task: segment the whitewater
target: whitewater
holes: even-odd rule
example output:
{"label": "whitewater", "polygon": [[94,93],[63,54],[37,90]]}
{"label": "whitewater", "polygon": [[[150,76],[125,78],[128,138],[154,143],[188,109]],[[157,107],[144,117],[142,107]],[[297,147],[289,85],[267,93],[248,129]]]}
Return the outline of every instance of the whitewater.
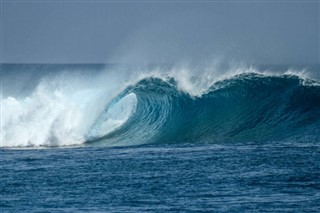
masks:
{"label": "whitewater", "polygon": [[302,138],[310,140],[318,140],[320,123],[320,85],[314,70],[303,68],[263,68],[256,66],[233,66],[223,70],[214,67],[198,70],[182,66],[162,66],[158,65],[142,66],[96,65],[32,65],[4,64],[2,73],[1,124],[1,147],[35,147],[98,146],[128,146],[145,144],[172,143],[200,143],[205,144],[227,142],[269,141]]}

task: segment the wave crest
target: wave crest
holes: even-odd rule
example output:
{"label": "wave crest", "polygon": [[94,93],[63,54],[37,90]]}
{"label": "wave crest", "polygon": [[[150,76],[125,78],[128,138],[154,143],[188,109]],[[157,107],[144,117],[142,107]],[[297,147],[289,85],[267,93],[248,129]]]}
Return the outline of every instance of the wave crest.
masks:
{"label": "wave crest", "polygon": [[157,78],[147,78],[140,81],[136,84],[127,88],[121,95],[133,93],[137,96],[136,110],[127,121],[118,129],[100,138],[100,142],[110,145],[133,145],[147,143],[178,143],[186,141],[200,143],[225,142],[263,140],[276,140],[303,132],[310,126],[319,126],[320,114],[320,88],[312,81],[307,81],[293,75],[270,76],[254,73],[245,73],[214,83],[203,96],[195,97],[179,89],[176,80],[172,78],[165,80]]}

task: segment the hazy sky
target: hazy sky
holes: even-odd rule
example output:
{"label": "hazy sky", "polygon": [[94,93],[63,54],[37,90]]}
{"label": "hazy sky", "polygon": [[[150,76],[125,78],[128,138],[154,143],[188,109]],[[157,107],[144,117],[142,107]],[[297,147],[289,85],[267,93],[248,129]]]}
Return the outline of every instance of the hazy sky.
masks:
{"label": "hazy sky", "polygon": [[232,1],[228,2],[218,1],[195,1],[189,2],[177,1],[173,2],[167,1],[121,1],[19,1],[10,0],[2,2],[1,25],[2,47],[2,61],[20,63],[69,63],[120,62],[129,63],[152,62],[176,62],[180,60],[203,61],[217,58],[254,63],[319,63],[320,39],[320,1],[265,1],[261,2],[251,1]]}

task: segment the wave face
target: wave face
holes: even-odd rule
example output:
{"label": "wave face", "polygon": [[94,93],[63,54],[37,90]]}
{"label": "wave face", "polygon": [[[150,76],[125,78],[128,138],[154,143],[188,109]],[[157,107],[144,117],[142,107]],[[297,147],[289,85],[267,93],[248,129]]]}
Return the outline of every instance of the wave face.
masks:
{"label": "wave face", "polygon": [[[162,79],[153,77],[145,78],[132,86],[127,87],[97,118],[87,136],[88,143],[98,143],[108,145],[133,145],[149,143],[203,143],[278,140],[286,138],[301,138],[309,136],[320,138],[319,130],[320,124],[320,87],[316,82],[305,80],[293,75],[281,75],[275,76],[252,73],[244,73],[216,82],[201,96],[192,96],[188,93],[178,88],[177,79],[173,78]],[[123,118],[115,119],[119,123],[111,130],[106,123],[110,122],[110,117],[116,117],[121,113]],[[119,105],[120,111],[114,111],[114,107]]]}

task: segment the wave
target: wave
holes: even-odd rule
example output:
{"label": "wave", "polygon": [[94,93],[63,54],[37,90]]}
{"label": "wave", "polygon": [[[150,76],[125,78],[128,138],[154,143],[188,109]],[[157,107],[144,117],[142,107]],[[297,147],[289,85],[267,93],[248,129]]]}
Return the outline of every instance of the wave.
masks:
{"label": "wave", "polygon": [[0,147],[27,147],[85,145],[127,146],[143,144],[172,143],[215,143],[281,140],[285,138],[304,138],[311,135],[317,140],[320,136],[320,86],[318,81],[309,80],[293,74],[283,74],[279,75],[263,74],[253,70],[248,70],[244,72],[233,72],[234,74],[219,78],[204,76],[203,81],[193,76],[187,76],[186,73],[173,72],[169,74],[148,73],[128,82],[124,75],[115,72],[113,77],[102,75],[93,75],[89,72],[84,76],[77,74],[77,79],[72,74],[63,72],[55,79],[50,78],[45,80],[41,79],[31,94],[24,98],[8,96],[1,99],[1,140]]}
{"label": "wave", "polygon": [[179,89],[175,78],[169,78],[165,80],[157,78],[147,78],[140,81],[136,84],[127,88],[114,101],[120,102],[133,96],[136,101],[125,101],[128,108],[123,111],[130,111],[130,117],[118,127],[102,136],[101,134],[95,135],[95,128],[101,128],[101,118],[105,119],[104,114],[112,112],[108,106],[94,125],[93,130],[89,133],[90,137],[88,143],[93,142],[110,145],[134,145],[148,143],[205,143],[251,141],[277,140],[308,132],[307,129],[315,130],[320,128],[320,88],[315,81],[304,80],[297,76],[291,75],[271,76],[254,73],[245,73],[214,83],[205,94],[198,97],[193,96]]}

